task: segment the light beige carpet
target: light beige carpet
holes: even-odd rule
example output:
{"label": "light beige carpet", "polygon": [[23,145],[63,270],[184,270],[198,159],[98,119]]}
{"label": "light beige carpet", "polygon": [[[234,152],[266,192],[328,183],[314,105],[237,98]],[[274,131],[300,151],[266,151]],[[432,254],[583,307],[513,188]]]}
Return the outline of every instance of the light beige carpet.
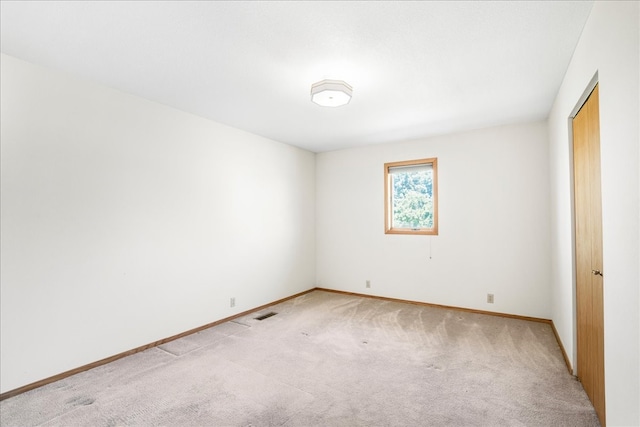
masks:
{"label": "light beige carpet", "polygon": [[[5,426],[160,426],[599,426],[593,409],[580,384],[567,371],[550,326],[546,324],[316,291],[256,313],[209,329],[0,402],[0,425]],[[255,316],[272,311],[279,314],[259,322]]]}

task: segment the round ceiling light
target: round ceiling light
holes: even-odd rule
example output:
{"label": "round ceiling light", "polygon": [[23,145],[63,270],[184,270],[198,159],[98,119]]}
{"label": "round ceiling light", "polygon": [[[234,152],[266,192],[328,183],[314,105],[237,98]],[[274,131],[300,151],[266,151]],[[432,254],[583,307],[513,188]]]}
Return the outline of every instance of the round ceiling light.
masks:
{"label": "round ceiling light", "polygon": [[311,100],[318,105],[328,107],[337,107],[345,105],[349,102],[352,96],[352,87],[345,82],[340,80],[322,80],[322,81],[315,83],[311,86]]}

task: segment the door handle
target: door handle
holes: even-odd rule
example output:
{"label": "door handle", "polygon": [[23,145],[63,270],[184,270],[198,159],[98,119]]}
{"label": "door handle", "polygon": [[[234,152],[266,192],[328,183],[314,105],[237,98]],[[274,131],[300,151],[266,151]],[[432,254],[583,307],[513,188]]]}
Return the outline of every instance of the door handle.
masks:
{"label": "door handle", "polygon": [[598,275],[602,277],[603,277],[603,275],[601,271],[599,270],[592,270],[592,274],[594,275]]}

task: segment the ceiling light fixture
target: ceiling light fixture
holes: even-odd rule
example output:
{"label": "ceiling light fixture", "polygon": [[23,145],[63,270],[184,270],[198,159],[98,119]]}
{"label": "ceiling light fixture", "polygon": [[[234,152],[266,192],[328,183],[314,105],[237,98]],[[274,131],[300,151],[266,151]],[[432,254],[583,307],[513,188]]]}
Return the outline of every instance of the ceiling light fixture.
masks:
{"label": "ceiling light fixture", "polygon": [[328,107],[337,107],[345,105],[349,102],[352,96],[352,87],[345,82],[340,80],[322,80],[322,81],[315,83],[311,86],[311,100],[318,105]]}

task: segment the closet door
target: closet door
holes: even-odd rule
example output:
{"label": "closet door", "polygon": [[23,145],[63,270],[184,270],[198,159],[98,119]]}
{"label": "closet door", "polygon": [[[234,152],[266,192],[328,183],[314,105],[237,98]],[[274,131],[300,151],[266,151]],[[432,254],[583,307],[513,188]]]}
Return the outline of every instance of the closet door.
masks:
{"label": "closet door", "polygon": [[599,90],[597,85],[589,97],[573,120],[573,137],[575,216],[576,280],[577,375],[595,408],[602,425],[605,426],[604,357],[603,281],[602,258],[602,236],[600,162],[599,106]]}

